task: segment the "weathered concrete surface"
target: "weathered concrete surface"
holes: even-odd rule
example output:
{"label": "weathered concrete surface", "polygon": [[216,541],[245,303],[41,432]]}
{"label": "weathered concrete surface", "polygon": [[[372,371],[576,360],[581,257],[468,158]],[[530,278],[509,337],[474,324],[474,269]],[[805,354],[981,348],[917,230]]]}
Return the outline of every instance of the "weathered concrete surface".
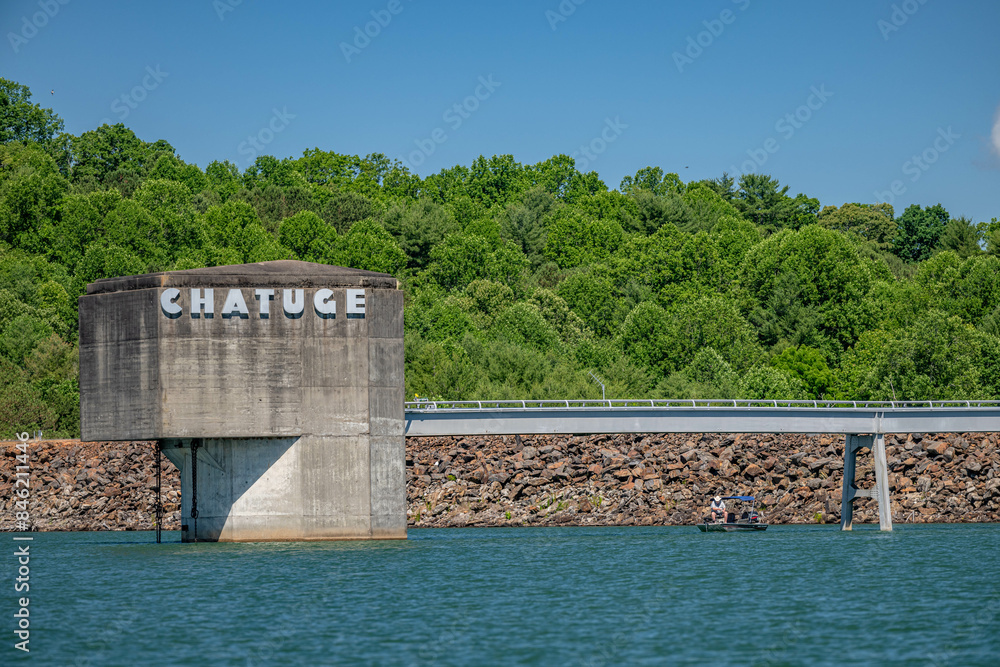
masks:
{"label": "weathered concrete surface", "polygon": [[[403,430],[403,363],[402,296],[392,276],[304,262],[282,261],[108,279],[91,284],[80,302],[81,422],[83,440],[162,440],[168,456],[182,472],[183,520],[186,540],[288,540],[405,537],[405,476]],[[197,522],[190,516],[192,443],[198,445]]]}

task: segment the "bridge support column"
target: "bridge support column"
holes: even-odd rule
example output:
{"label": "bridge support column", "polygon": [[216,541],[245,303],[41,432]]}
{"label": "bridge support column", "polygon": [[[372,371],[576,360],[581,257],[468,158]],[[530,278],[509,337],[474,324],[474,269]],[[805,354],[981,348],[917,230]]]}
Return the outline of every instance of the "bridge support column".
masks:
{"label": "bridge support column", "polygon": [[[845,444],[843,488],[842,492],[841,525],[842,530],[848,531],[852,530],[854,500],[859,497],[876,498],[878,505],[880,530],[892,531],[891,509],[889,493],[888,474],[884,438],[884,434],[847,434]],[[875,487],[871,489],[857,489],[855,478],[857,452],[864,449],[870,449],[873,458],[875,471]]]}

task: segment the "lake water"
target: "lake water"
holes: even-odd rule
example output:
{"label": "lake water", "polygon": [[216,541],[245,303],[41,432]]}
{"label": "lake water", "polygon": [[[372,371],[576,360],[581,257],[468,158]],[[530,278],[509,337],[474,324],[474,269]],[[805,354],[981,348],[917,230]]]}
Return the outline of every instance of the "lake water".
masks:
{"label": "lake water", "polygon": [[[196,665],[333,664],[424,665],[530,664],[637,665],[685,664],[794,665],[805,664],[1000,665],[1000,525],[903,525],[886,534],[864,525],[842,534],[837,526],[773,526],[758,534],[702,534],[692,527],[469,529],[411,530],[408,541],[238,544],[180,544],[178,533],[165,533],[165,544],[155,545],[153,533],[36,533],[31,543],[30,656],[13,649],[13,617],[8,611],[0,664],[31,663],[42,665]],[[15,594],[6,586],[5,609],[16,610]],[[13,581],[17,560],[9,557],[5,571]]]}

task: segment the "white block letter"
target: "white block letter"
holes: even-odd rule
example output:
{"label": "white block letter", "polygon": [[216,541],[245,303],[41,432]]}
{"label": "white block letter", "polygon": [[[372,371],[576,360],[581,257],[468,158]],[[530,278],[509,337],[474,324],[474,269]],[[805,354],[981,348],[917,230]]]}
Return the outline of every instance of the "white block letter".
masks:
{"label": "white block letter", "polygon": [[283,289],[283,307],[286,317],[294,319],[301,317],[304,310],[304,289]]}
{"label": "white block letter", "polygon": [[346,289],[346,298],[347,304],[346,306],[347,318],[352,318],[363,319],[365,316],[365,293],[363,289]]}
{"label": "white block letter", "polygon": [[230,289],[224,305],[222,314],[223,318],[230,318],[234,316],[238,316],[242,318],[249,318],[249,312],[244,298],[240,289]]}
{"label": "white block letter", "polygon": [[270,302],[274,297],[274,289],[263,289],[259,288],[255,290],[255,296],[260,302],[260,318],[265,319],[269,318],[269,308]]}
{"label": "white block letter", "polygon": [[329,289],[318,289],[314,296],[314,307],[317,314],[322,318],[336,318],[336,302],[333,298],[333,291]]}
{"label": "white block letter", "polygon": [[204,318],[210,318],[214,317],[214,289],[206,287],[204,296],[201,295],[201,290],[197,288],[191,288],[191,317],[196,318],[201,317],[201,311],[204,311]]}
{"label": "white block letter", "polygon": [[182,312],[182,307],[174,301],[180,296],[180,290],[176,288],[167,288],[161,293],[160,300],[161,309],[165,316],[172,319],[179,317]]}

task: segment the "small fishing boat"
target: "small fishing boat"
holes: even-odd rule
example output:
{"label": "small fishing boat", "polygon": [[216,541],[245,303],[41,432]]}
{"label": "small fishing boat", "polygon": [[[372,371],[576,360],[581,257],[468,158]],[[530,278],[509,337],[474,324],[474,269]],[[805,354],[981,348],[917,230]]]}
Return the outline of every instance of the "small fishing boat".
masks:
{"label": "small fishing boat", "polygon": [[701,532],[742,532],[763,531],[767,529],[768,525],[764,523],[763,518],[755,507],[755,498],[751,496],[726,496],[721,499],[727,501],[736,501],[739,505],[739,511],[734,512],[726,511],[724,520],[711,521],[706,518],[706,522],[696,525]]}

